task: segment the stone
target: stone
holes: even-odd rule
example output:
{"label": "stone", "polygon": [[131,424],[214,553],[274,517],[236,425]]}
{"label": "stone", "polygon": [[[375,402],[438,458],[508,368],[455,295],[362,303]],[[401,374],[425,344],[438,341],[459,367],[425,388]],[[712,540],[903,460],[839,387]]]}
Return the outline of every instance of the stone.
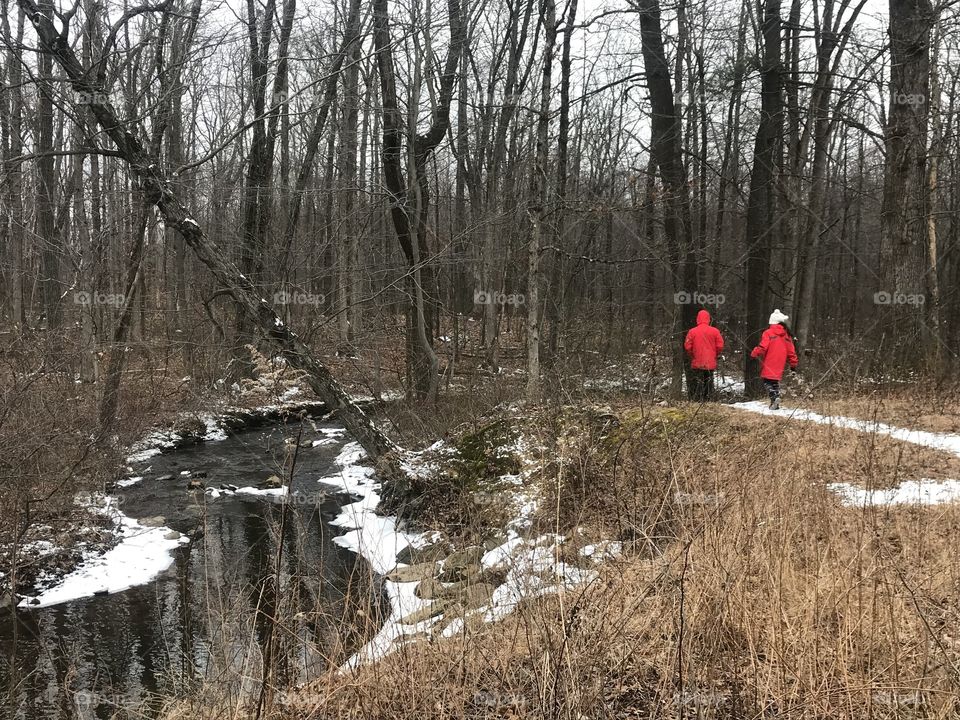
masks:
{"label": "stone", "polygon": [[409,565],[441,561],[448,553],[448,549],[441,544],[434,544],[420,548],[416,548],[412,546],[408,546],[402,550],[397,555],[397,562]]}
{"label": "stone", "polygon": [[178,540],[181,538],[181,534],[175,530],[171,530],[164,535],[164,539],[169,540]]}
{"label": "stone", "polygon": [[429,605],[405,616],[398,621],[403,625],[415,625],[443,613],[449,603],[443,600],[436,600]]}
{"label": "stone", "polygon": [[434,577],[437,569],[436,563],[424,563],[396,568],[386,575],[386,579],[395,582],[415,582]]}
{"label": "stone", "polygon": [[164,516],[152,516],[150,517],[143,518],[138,521],[140,525],[147,527],[164,527],[166,520]]}
{"label": "stone", "polygon": [[445,596],[445,585],[436,579],[431,577],[422,580],[415,589],[415,595],[423,599],[434,599]]}
{"label": "stone", "polygon": [[493,550],[501,546],[505,543],[507,538],[504,536],[495,536],[488,538],[484,541],[483,545],[486,551]]}
{"label": "stone", "polygon": [[266,479],[266,481],[262,484],[266,487],[271,488],[278,488],[283,485],[283,481],[278,475],[272,475]]}
{"label": "stone", "polygon": [[448,569],[445,562],[443,572],[438,576],[441,581],[450,583],[464,581],[477,583],[481,581],[483,574],[483,568],[478,564],[472,563],[467,565]]}
{"label": "stone", "polygon": [[448,556],[444,561],[444,569],[462,568],[472,564],[479,564],[486,551],[482,546],[471,546],[455,552]]}
{"label": "stone", "polygon": [[462,582],[465,578],[461,568],[453,568],[449,569],[445,569],[436,577],[443,583],[457,583]]}
{"label": "stone", "polygon": [[464,606],[468,608],[476,608],[491,604],[495,587],[487,583],[479,583],[477,584],[471,584],[465,588],[459,599]]}

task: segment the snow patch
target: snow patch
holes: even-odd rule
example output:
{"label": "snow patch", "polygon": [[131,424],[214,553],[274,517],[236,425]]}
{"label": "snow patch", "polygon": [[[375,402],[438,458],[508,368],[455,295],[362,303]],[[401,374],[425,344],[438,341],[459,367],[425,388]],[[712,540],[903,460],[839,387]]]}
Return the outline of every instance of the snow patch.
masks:
{"label": "snow patch", "polygon": [[[763,415],[783,417],[867,433],[884,435],[900,441],[944,451],[960,456],[960,435],[908,429],[894,426],[879,422],[842,416],[829,416],[802,409],[789,409],[771,410],[765,401],[752,401],[734,404],[729,407]],[[926,479],[907,481],[894,488],[884,489],[868,489],[848,483],[832,483],[826,487],[837,493],[845,506],[875,506],[909,504],[932,505],[960,500],[960,481],[954,480],[941,481]]]}
{"label": "snow patch", "polygon": [[[339,472],[318,481],[338,488],[360,499],[342,507],[340,513],[330,524],[349,529],[345,534],[332,540],[336,544],[357,553],[367,561],[375,573],[385,575],[398,566],[397,555],[408,546],[419,546],[425,543],[424,535],[417,533],[408,533],[399,529],[395,517],[385,517],[375,514],[380,501],[379,486],[373,468],[360,465],[367,455],[356,441],[344,446],[335,460]],[[417,582],[399,583],[387,580],[383,583],[391,606],[390,615],[375,637],[349,659],[343,668],[351,668],[382,657],[396,647],[397,641],[409,635],[420,633],[433,626],[440,618],[431,618],[412,626],[399,622],[405,617],[430,605],[432,601],[420,599],[414,594]]]}
{"label": "snow patch", "polygon": [[205,423],[206,431],[203,439],[209,442],[227,440],[228,434],[217,418],[211,415],[205,415],[200,418]]}
{"label": "snow patch", "polygon": [[25,608],[41,608],[92,596],[96,594],[111,594],[150,582],[173,563],[172,549],[189,542],[189,538],[181,536],[171,540],[171,529],[164,527],[146,527],[119,511],[116,499],[109,496],[78,496],[78,502],[89,502],[96,511],[109,517],[116,523],[119,543],[104,554],[85,556],[79,566],[55,585],[45,590],[35,597],[25,597],[18,606]]}
{"label": "snow patch", "polygon": [[874,433],[891,437],[898,440],[960,455],[960,435],[907,429],[894,426],[879,422],[842,416],[826,416],[809,410],[781,408],[780,410],[771,410],[766,401],[753,401],[731,404],[732,408],[769,416],[786,417],[790,419],[806,421],[846,429],[851,429],[866,433]]}
{"label": "snow patch", "polygon": [[842,505],[858,507],[902,505],[936,505],[960,500],[960,480],[948,480],[940,481],[928,479],[922,479],[918,481],[906,481],[895,487],[886,489],[866,489],[850,483],[828,483],[827,488],[840,496]]}
{"label": "snow patch", "polygon": [[173,431],[159,430],[150,433],[144,438],[133,445],[131,449],[132,453],[127,459],[127,463],[136,463],[143,462],[165,451],[174,447],[178,441],[182,439],[181,435]]}

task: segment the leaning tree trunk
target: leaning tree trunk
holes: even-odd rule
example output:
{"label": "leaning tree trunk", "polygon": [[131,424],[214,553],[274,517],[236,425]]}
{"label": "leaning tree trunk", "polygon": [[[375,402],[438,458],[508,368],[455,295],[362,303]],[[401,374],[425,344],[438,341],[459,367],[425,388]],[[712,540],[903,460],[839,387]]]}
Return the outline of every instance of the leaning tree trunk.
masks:
{"label": "leaning tree trunk", "polygon": [[[147,199],[155,205],[166,223],[180,232],[189,246],[231,296],[254,320],[270,343],[283,355],[291,366],[304,372],[310,387],[323,402],[338,412],[346,428],[373,458],[382,458],[398,448],[352,400],[323,363],[316,358],[302,340],[283,322],[270,303],[260,297],[251,279],[243,275],[218,244],[209,238],[179,199],[158,165],[158,161],[146,151],[140,138],[120,119],[91,72],[82,66],[67,40],[65,31],[61,36],[50,18],[40,13],[34,0],[17,0],[34,26],[43,48],[52,55],[64,71],[74,90],[95,99],[89,106],[102,130],[114,143],[119,154],[129,165],[131,171],[139,179]],[[384,469],[399,476],[405,476],[395,452]]]}

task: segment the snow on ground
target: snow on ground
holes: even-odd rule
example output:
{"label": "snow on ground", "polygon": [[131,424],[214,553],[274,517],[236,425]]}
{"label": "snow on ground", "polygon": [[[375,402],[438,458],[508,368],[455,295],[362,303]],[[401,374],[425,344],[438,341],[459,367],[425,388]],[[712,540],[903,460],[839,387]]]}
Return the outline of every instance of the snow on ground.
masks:
{"label": "snow on ground", "polygon": [[[375,477],[373,468],[358,464],[367,456],[358,443],[352,442],[345,445],[335,461],[339,471],[318,481],[360,498],[354,502],[343,506],[340,513],[330,524],[349,529],[344,535],[334,538],[333,542],[360,555],[369,563],[373,572],[383,576],[398,567],[397,555],[409,545],[420,546],[428,541],[424,534],[404,532],[397,527],[396,518],[377,515],[376,509],[380,501],[380,484]],[[391,606],[391,612],[378,634],[346,662],[345,667],[355,667],[361,663],[378,659],[394,648],[397,638],[421,632],[434,624],[438,618],[432,618],[414,626],[402,625],[399,620],[410,614],[430,605],[432,601],[419,599],[414,592],[418,582],[399,583],[386,580],[383,584]]]}
{"label": "snow on ground", "polygon": [[714,380],[714,387],[717,392],[721,392],[739,395],[742,395],[745,391],[745,384],[743,380],[727,375],[717,374]]}
{"label": "snow on ground", "polygon": [[[565,541],[562,536],[546,535],[526,540],[518,531],[528,526],[538,501],[534,490],[524,490],[524,476],[503,476],[495,485],[515,487],[514,518],[508,525],[506,541],[486,553],[480,562],[484,568],[506,570],[506,581],[495,590],[490,603],[469,613],[482,616],[484,622],[494,622],[513,612],[521,601],[571,588],[596,577],[595,572],[567,565],[557,560],[558,546]],[[383,576],[404,564],[396,562],[398,554],[408,546],[424,546],[433,540],[421,534],[408,532],[397,527],[396,518],[377,515],[376,510],[380,500],[379,485],[373,469],[359,464],[367,456],[356,442],[345,445],[336,461],[339,473],[320,479],[361,499],[344,506],[332,524],[350,530],[333,541],[337,544],[358,553],[369,563],[373,572]],[[463,630],[463,618],[447,619],[442,613],[413,625],[401,624],[400,619],[431,605],[433,601],[420,599],[415,593],[418,582],[395,582],[385,579],[384,587],[391,605],[390,615],[375,637],[344,664],[344,670],[378,659],[399,647],[405,640],[445,623],[441,636],[450,637]],[[593,553],[593,562],[620,553],[617,544],[600,544],[604,551]],[[424,472],[428,469],[423,458],[417,457],[406,464],[409,472]],[[524,448],[521,440],[511,450],[520,451]],[[437,443],[431,450],[443,452],[442,443]]]}
{"label": "snow on ground", "polygon": [[906,481],[895,487],[884,489],[867,489],[848,483],[828,483],[827,488],[840,496],[843,505],[859,507],[870,506],[904,505],[908,504],[921,505],[935,505],[960,500],[960,480],[946,480],[942,481],[924,479],[917,481]]}
{"label": "snow on ground", "polygon": [[79,502],[89,502],[96,511],[106,515],[117,524],[119,543],[104,554],[86,556],[77,568],[51,587],[34,597],[26,597],[18,605],[24,608],[36,608],[45,607],[95,595],[116,593],[148,582],[173,563],[172,550],[190,540],[164,527],[146,527],[119,511],[114,498],[93,496],[92,498],[78,497]]}
{"label": "snow on ground", "polygon": [[[506,580],[495,590],[490,604],[479,609],[485,622],[493,622],[501,619],[513,612],[522,601],[575,588],[598,577],[596,571],[569,565],[558,559],[559,547],[567,541],[564,536],[553,534],[543,535],[536,538],[524,539],[511,530],[506,541],[501,545],[488,551],[481,560],[481,564],[485,569],[506,570]],[[598,562],[605,557],[617,557],[623,548],[619,543],[600,542],[603,552],[598,552],[594,545],[590,553],[579,553]],[[443,635],[455,634],[463,626],[455,621],[445,629]]]}
{"label": "snow on ground", "polygon": [[827,416],[808,410],[783,408],[776,411],[770,409],[766,401],[753,401],[732,404],[728,407],[769,416],[784,417],[796,420],[800,420],[868,433],[874,433],[891,437],[898,440],[960,455],[960,435],[907,429],[893,426],[875,421],[841,416]]}
{"label": "snow on ground", "polygon": [[150,433],[131,447],[132,453],[127,459],[127,463],[137,463],[146,461],[150,458],[160,454],[166,450],[174,447],[181,437],[178,433],[168,430],[158,430]]}
{"label": "snow on ground", "polygon": [[[791,409],[783,407],[779,410],[771,410],[766,401],[751,401],[733,404],[728,407],[768,416],[782,417],[835,427],[888,436],[897,440],[951,453],[960,456],[960,435],[908,429],[870,420],[864,420],[843,416],[830,416],[803,409]],[[867,489],[848,483],[834,483],[826,486],[837,493],[844,505],[861,506],[912,504],[928,505],[945,503],[960,500],[960,481],[954,480],[940,481],[924,479],[917,481],[907,481],[894,488],[884,489]]]}
{"label": "snow on ground", "polygon": [[213,415],[204,415],[200,418],[204,423],[206,428],[206,432],[203,438],[207,442],[227,440],[228,434],[218,418]]}
{"label": "snow on ground", "polygon": [[219,488],[209,487],[205,489],[205,494],[207,498],[213,500],[218,498],[222,495],[229,496],[240,495],[254,497],[279,498],[286,497],[289,493],[289,488],[286,486],[263,488],[249,486],[243,487],[223,487]]}

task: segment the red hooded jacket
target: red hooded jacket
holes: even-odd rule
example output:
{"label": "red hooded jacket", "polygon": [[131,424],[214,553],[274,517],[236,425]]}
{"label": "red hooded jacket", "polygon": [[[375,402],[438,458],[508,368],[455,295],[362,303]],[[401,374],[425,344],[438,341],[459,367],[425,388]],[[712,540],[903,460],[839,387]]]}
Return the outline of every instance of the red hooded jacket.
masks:
{"label": "red hooded jacket", "polygon": [[717,357],[724,347],[724,341],[718,329],[710,325],[711,318],[709,312],[705,310],[700,310],[697,316],[697,326],[689,331],[686,336],[684,347],[691,360],[691,369],[714,370],[717,366]]}
{"label": "red hooded jacket", "polygon": [[763,334],[759,345],[752,350],[751,358],[761,358],[761,367],[760,372],[761,378],[778,381],[782,379],[786,364],[789,362],[791,368],[796,369],[798,363],[798,359],[793,341],[786,329],[780,324],[772,324]]}

